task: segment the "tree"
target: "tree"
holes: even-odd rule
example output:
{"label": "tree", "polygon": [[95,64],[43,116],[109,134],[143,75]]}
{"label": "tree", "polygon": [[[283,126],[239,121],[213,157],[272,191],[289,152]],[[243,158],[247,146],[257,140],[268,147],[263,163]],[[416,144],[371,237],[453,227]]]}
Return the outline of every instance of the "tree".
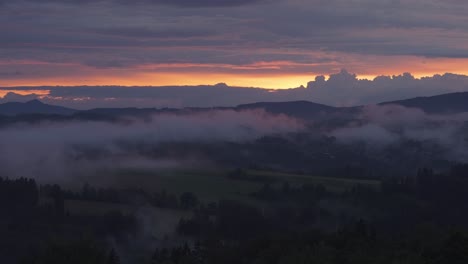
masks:
{"label": "tree", "polygon": [[190,192],[186,192],[182,194],[180,198],[180,204],[183,209],[191,209],[197,206],[198,204],[198,199],[195,194],[194,194]]}
{"label": "tree", "polygon": [[109,264],[120,264],[120,259],[116,253],[114,249],[113,247],[109,253],[108,258],[106,263]]}

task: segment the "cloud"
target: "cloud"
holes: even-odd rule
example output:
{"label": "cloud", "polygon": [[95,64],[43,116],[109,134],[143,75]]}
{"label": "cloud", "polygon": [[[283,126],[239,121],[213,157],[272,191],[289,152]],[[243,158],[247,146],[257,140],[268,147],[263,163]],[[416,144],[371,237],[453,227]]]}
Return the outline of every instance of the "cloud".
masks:
{"label": "cloud", "polygon": [[22,73],[18,71],[3,71],[5,72],[0,72],[0,77],[18,76],[22,75]]}
{"label": "cloud", "polygon": [[[80,109],[84,109],[108,107],[199,107],[232,106],[249,103],[260,102],[273,102],[305,100],[335,106],[352,106],[373,104],[422,96],[430,96],[453,92],[459,92],[468,91],[468,76],[452,74],[436,75],[430,77],[416,78],[408,73],[391,76],[379,76],[371,80],[365,79],[358,79],[356,75],[343,70],[330,76],[327,80],[325,76],[317,76],[314,81],[309,82],[307,88],[296,88],[280,90],[275,90],[255,88],[233,87],[225,85],[173,86],[154,87],[146,86],[134,86],[130,87],[118,86],[93,86],[59,87],[52,86],[40,87],[27,87],[1,88],[5,93],[12,90],[21,91],[22,94],[35,93],[42,90],[45,94],[40,99],[48,103]],[[3,101],[14,101],[15,97],[3,98]]]}
{"label": "cloud", "polygon": [[[306,85],[306,76],[327,75],[345,67],[359,76],[371,76],[409,71],[418,76],[447,72],[466,73],[468,69],[466,40],[468,36],[468,6],[455,1],[428,0],[423,3],[419,0],[398,1],[344,0],[325,1],[321,0],[256,1],[240,0],[215,1],[161,0],[140,0],[136,1],[112,0],[91,1],[87,0],[46,1],[5,1],[0,11],[0,25],[9,25],[0,28],[0,85],[98,85],[109,84],[154,85],[179,84],[195,75],[201,79],[197,84],[202,84],[206,80],[231,83],[247,76],[252,80],[264,79],[265,86],[285,88]],[[371,88],[367,99],[356,101],[352,92],[345,89],[342,97],[339,93],[318,96],[322,103],[349,104],[382,101],[381,91],[375,92]],[[384,99],[412,97],[415,81],[410,89],[396,90],[393,85]],[[291,63],[268,68],[257,65],[279,61]],[[168,75],[176,76],[174,82],[163,80]],[[190,65],[190,67],[174,67],[173,65]],[[367,86],[362,82],[356,82],[361,87]],[[188,8],[213,6],[217,8]],[[352,98],[347,102],[345,96]]]}
{"label": "cloud", "polygon": [[451,92],[468,91],[468,76],[452,74],[436,75],[430,77],[416,78],[409,73],[405,73],[401,75],[387,76],[378,76],[372,80],[362,79],[358,79],[355,74],[348,73],[345,69],[339,73],[330,75],[330,77],[326,82],[323,76],[316,77],[315,81],[309,82],[307,87],[310,92],[319,102],[327,104],[348,106],[362,104],[371,104],[386,101],[391,101],[421,96],[431,96]]}
{"label": "cloud", "polygon": [[146,27],[118,27],[98,28],[94,29],[96,33],[105,35],[126,37],[137,38],[184,38],[203,37],[210,36],[216,33],[209,29],[190,28],[190,25],[183,28],[171,28],[170,26],[168,27],[158,29]]}
{"label": "cloud", "polygon": [[[104,2],[118,4],[130,5],[139,4],[161,4],[174,6],[179,7],[191,7],[189,8],[198,7],[226,7],[247,5],[254,4],[259,2],[263,2],[266,0],[201,0],[197,1],[185,0],[136,0],[134,1],[122,0],[67,0],[63,1],[53,0],[23,0],[23,2],[40,3],[55,3],[59,2],[67,4],[79,4],[77,5]],[[2,0],[0,3],[6,3],[9,1]]]}
{"label": "cloud", "polygon": [[[314,53],[321,52],[320,57],[333,57],[330,53],[344,53],[335,58],[322,62],[329,72],[340,67],[352,67],[350,57],[359,64],[365,63],[359,56],[411,56],[426,58],[466,58],[467,48],[464,44],[468,33],[467,6],[448,1],[428,0],[421,4],[420,0],[398,1],[386,0],[382,1],[360,0],[353,1],[291,0],[287,1],[265,0],[206,0],[200,1],[178,0],[102,0],[98,1],[80,0],[59,1],[55,0],[31,0],[27,1],[3,1],[6,5],[1,9],[0,24],[14,25],[0,28],[0,50],[9,49],[0,53],[0,59],[24,57],[26,52],[29,57],[38,57],[49,62],[51,57],[57,57],[69,63],[80,63],[91,58],[115,61],[136,61],[140,63],[175,62],[204,63],[208,60],[231,64],[269,58],[299,62],[318,60]],[[397,66],[404,66],[408,58],[401,58]],[[190,7],[219,7],[198,9],[195,14]],[[179,47],[177,51],[167,55],[168,49]],[[387,60],[380,60],[372,65],[386,64]],[[428,66],[418,65],[422,69]]]}
{"label": "cloud", "polygon": [[37,99],[39,98],[39,95],[32,93],[34,94],[31,94],[23,95],[12,92],[8,92],[1,100],[0,98],[0,103],[11,102],[25,102]]}
{"label": "cloud", "polygon": [[186,0],[148,0],[148,2],[156,3],[160,3],[164,4],[177,6],[182,7],[222,7],[237,6],[254,4],[257,3],[266,1],[264,0],[202,0],[198,1]]}

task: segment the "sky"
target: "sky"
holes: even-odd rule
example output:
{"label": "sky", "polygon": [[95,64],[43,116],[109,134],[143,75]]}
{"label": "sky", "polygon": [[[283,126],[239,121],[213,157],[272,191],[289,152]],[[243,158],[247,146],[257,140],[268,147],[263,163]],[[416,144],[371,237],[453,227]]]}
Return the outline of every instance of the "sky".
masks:
{"label": "sky", "polygon": [[[253,101],[301,99],[336,105],[364,104],[415,96],[439,94],[447,92],[468,90],[464,75],[468,75],[468,5],[464,0],[187,0],[18,0],[12,1],[0,0],[0,83],[2,100],[26,100],[19,95],[35,94],[42,99],[64,105],[84,108],[106,106],[197,106],[244,103]],[[186,88],[174,92],[174,85],[212,85],[225,82],[231,87],[261,87],[269,90],[228,89],[223,85],[202,88],[201,95]],[[319,84],[322,75],[333,80],[330,76],[335,76],[333,83]],[[164,91],[147,91],[156,89],[147,86],[166,86]],[[130,91],[122,91],[121,86],[139,86]],[[349,78],[354,85],[336,80]],[[282,92],[275,91],[280,88],[297,88]],[[301,85],[318,91],[303,91]],[[213,93],[218,94],[225,91],[219,98],[209,96]],[[411,76],[410,80],[402,84],[401,79]],[[76,88],[55,86],[85,86]],[[376,76],[388,76],[385,80]]]}

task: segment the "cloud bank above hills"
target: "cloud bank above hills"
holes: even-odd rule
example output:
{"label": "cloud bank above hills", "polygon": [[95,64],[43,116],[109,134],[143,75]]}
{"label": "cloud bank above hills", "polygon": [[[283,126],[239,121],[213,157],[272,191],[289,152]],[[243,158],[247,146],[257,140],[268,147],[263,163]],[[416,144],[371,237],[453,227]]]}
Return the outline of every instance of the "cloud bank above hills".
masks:
{"label": "cloud bank above hills", "polygon": [[198,107],[231,106],[248,103],[259,102],[272,102],[304,100],[335,106],[348,106],[372,104],[421,96],[429,96],[447,93],[468,91],[468,76],[447,73],[430,77],[416,78],[409,73],[392,76],[379,76],[371,80],[359,78],[354,74],[342,69],[339,73],[331,74],[328,79],[324,76],[318,76],[305,87],[273,90],[269,89],[238,87],[232,87],[225,84],[193,86],[132,87],[116,86],[32,87],[0,88],[4,95],[0,102],[25,101],[38,98],[47,103],[79,109],[110,107]]}

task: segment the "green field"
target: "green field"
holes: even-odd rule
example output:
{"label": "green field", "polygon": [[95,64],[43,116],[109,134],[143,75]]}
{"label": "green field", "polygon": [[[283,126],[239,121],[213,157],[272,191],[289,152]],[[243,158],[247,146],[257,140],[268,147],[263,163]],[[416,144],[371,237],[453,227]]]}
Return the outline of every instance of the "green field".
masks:
{"label": "green field", "polygon": [[217,201],[221,199],[230,199],[243,200],[248,199],[248,194],[257,190],[263,185],[261,183],[235,180],[231,179],[226,176],[227,172],[217,171],[169,171],[159,172],[143,171],[127,171],[116,173],[120,183],[127,187],[132,186],[143,189],[150,192],[165,190],[170,193],[180,194],[184,192],[194,192],[202,201]]}
{"label": "green field", "polygon": [[[259,207],[269,206],[263,201],[254,199],[250,194],[261,189],[267,182],[273,188],[281,188],[284,182],[288,182],[292,186],[301,186],[305,184],[321,184],[331,191],[342,192],[357,184],[378,188],[380,183],[378,180],[367,180],[336,178],[297,174],[254,170],[247,171],[247,177],[242,179],[235,179],[228,177],[229,170],[172,170],[158,171],[127,169],[125,170],[101,172],[93,177],[88,179],[90,184],[96,187],[111,187],[117,189],[142,189],[149,193],[165,190],[170,194],[180,195],[184,192],[193,192],[202,202],[216,202],[223,199],[242,201]],[[164,209],[148,206],[91,201],[71,200],[65,200],[65,210],[72,215],[102,215],[114,211],[137,216],[139,220],[148,221],[148,232],[152,236],[160,238],[174,231],[180,218],[190,218],[191,212],[182,210]]]}
{"label": "green field", "polygon": [[257,171],[253,170],[248,172],[248,173],[252,175],[256,175],[264,177],[270,177],[277,180],[282,182],[286,181],[293,185],[312,184],[320,184],[326,187],[332,191],[344,191],[350,188],[355,185],[360,185],[367,186],[375,188],[379,188],[380,184],[380,180],[372,180],[354,179],[344,178],[328,177],[299,174],[277,172],[265,171]]}
{"label": "green field", "polygon": [[149,192],[158,192],[165,190],[169,193],[180,194],[184,192],[193,192],[203,201],[217,201],[221,199],[231,199],[247,201],[251,200],[249,194],[262,188],[267,181],[273,187],[279,187],[282,183],[287,182],[292,186],[300,186],[304,184],[319,184],[323,185],[332,191],[343,191],[348,189],[357,184],[378,188],[380,181],[376,180],[368,180],[337,178],[298,174],[253,170],[247,171],[248,176],[258,180],[236,179],[232,179],[227,176],[230,171],[224,170],[167,170],[159,171],[128,169],[110,172],[101,172],[88,182],[97,186],[106,186],[116,188],[139,188]]}

